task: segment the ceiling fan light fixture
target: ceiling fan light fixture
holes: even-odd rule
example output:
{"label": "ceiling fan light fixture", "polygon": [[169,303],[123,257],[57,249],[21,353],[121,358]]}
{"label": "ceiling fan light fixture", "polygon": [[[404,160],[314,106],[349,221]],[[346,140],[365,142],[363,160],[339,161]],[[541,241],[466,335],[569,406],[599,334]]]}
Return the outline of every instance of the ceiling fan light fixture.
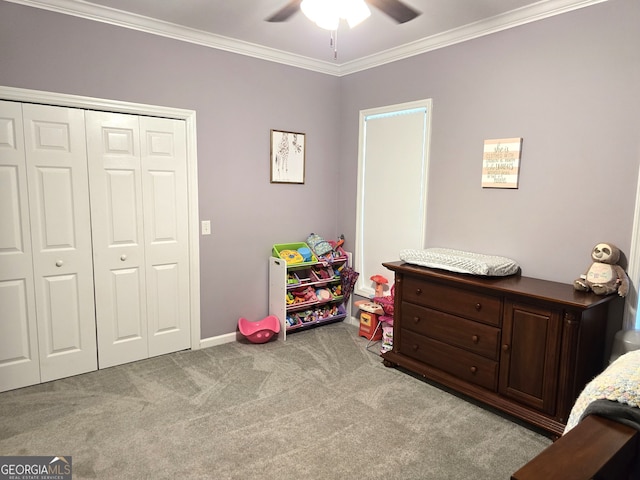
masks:
{"label": "ceiling fan light fixture", "polygon": [[336,30],[338,27],[340,18],[338,14],[338,2],[335,0],[303,0],[300,5],[300,7],[305,16],[315,23],[321,28],[328,30]]}
{"label": "ceiling fan light fixture", "polygon": [[353,28],[369,17],[372,13],[364,0],[351,0],[342,2],[343,10],[342,18],[345,18],[350,28]]}
{"label": "ceiling fan light fixture", "polygon": [[346,19],[351,29],[370,16],[371,13],[364,0],[303,0],[300,5],[301,10],[307,17],[321,28],[328,30],[337,30],[339,25],[340,19]]}

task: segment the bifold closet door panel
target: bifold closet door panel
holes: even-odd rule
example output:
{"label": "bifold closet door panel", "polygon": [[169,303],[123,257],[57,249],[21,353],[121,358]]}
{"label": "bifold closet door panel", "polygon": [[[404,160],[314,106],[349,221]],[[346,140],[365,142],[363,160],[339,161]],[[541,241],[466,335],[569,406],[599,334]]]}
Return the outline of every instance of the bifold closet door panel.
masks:
{"label": "bifold closet door panel", "polygon": [[41,378],[42,382],[97,370],[94,294],[85,129],[84,111],[78,109],[28,104],[23,104],[23,113],[33,260]]}
{"label": "bifold closet door panel", "polygon": [[140,151],[139,121],[138,116],[92,111],[87,111],[86,115],[94,258],[94,266],[99,366],[103,368],[142,359],[148,358],[147,310],[146,291],[143,208]]}
{"label": "bifold closet door panel", "polygon": [[22,108],[21,103],[0,101],[0,392],[38,383],[40,382],[40,371],[37,338],[35,299],[28,201],[27,178],[23,131]]}
{"label": "bifold closet door panel", "polygon": [[142,169],[144,210],[144,220],[149,344],[149,355],[154,356],[189,348],[190,344],[189,273],[190,268],[188,242],[188,200],[186,150],[186,127],[184,121],[140,116]]}
{"label": "bifold closet door panel", "polygon": [[86,113],[93,234],[99,364],[101,368],[189,348],[190,344],[188,228],[187,222],[186,134],[184,121],[89,111]]}

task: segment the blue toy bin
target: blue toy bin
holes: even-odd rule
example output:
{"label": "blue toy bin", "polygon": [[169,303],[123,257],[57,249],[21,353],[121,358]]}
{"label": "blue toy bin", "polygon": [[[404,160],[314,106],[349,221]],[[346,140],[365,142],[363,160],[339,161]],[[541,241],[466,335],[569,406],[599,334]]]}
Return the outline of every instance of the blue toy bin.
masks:
{"label": "blue toy bin", "polygon": [[252,343],[258,344],[265,343],[278,334],[280,330],[280,323],[277,317],[273,315],[270,315],[258,321],[251,321],[243,317],[238,320],[238,326],[240,333]]}

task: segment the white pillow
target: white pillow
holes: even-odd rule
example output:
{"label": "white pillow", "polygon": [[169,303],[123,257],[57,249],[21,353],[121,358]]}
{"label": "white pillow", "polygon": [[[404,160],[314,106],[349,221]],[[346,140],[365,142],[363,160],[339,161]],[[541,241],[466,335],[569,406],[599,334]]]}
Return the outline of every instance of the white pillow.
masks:
{"label": "white pillow", "polygon": [[506,276],[514,274],[518,272],[520,268],[518,264],[513,260],[505,257],[490,255],[479,254],[475,253],[443,248],[429,248],[424,250],[416,249],[405,249],[400,251],[400,259],[408,263],[460,273],[488,276]]}

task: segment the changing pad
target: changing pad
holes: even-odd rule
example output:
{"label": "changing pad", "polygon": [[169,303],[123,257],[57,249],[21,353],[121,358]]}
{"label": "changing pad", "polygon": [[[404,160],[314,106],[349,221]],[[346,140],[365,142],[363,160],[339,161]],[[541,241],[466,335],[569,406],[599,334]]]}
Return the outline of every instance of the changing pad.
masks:
{"label": "changing pad", "polygon": [[506,276],[514,274],[518,272],[520,268],[518,264],[514,260],[504,257],[492,255],[487,255],[445,248],[430,248],[426,249],[405,249],[400,251],[400,259],[408,263],[433,268],[437,268],[459,273],[463,273],[486,276]]}

